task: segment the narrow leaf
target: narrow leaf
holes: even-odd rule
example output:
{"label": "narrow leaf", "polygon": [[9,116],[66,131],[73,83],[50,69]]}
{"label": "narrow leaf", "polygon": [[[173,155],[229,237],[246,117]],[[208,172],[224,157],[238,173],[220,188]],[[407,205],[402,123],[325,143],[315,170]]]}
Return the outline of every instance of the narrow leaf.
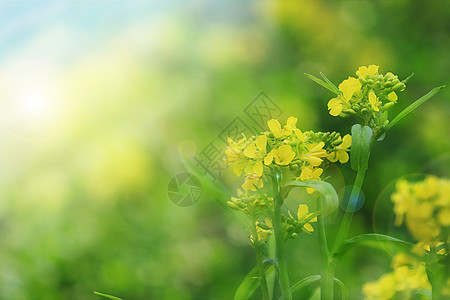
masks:
{"label": "narrow leaf", "polygon": [[[255,267],[247,274],[241,283],[237,290],[235,294],[234,300],[245,300],[250,298],[254,293],[260,285],[260,276],[258,267]],[[269,261],[264,262],[264,266],[266,274],[270,274],[274,269],[274,265]]]}
{"label": "narrow leaf", "polygon": [[413,73],[405,79],[401,81],[401,82],[405,84],[413,77],[414,73]]}
{"label": "narrow leaf", "polygon": [[293,188],[300,187],[307,187],[314,188],[320,194],[319,201],[321,201],[321,207],[322,209],[320,213],[328,214],[336,210],[339,204],[339,199],[337,194],[334,188],[330,183],[323,181],[319,180],[313,181],[297,181],[295,180],[288,183],[283,187],[281,191],[283,195],[283,198],[285,198]]}
{"label": "narrow leaf", "polygon": [[398,122],[403,118],[413,111],[422,104],[424,103],[437,93],[440,92],[438,91],[446,86],[444,84],[443,86],[437,87],[433,89],[425,95],[414,102],[401,112],[388,124],[387,129],[391,128]]}
{"label": "narrow leaf", "polygon": [[368,163],[370,152],[370,148],[373,132],[371,128],[367,126],[361,127],[360,123],[353,125],[351,130],[352,134],[351,156],[351,165],[352,169],[356,171],[361,170],[368,170]]}
{"label": "narrow leaf", "polygon": [[321,277],[320,275],[313,275],[299,281],[292,286],[291,289],[291,293],[292,293],[296,292],[313,283],[317,281],[320,281]]}
{"label": "narrow leaf", "polygon": [[343,282],[339,280],[339,279],[335,277],[334,280],[335,281],[337,282],[341,289],[342,300],[348,300],[349,298],[349,293],[348,289]]}
{"label": "narrow leaf", "polygon": [[328,85],[329,87],[333,89],[336,94],[340,94],[341,93],[336,85],[334,85],[334,83],[329,80],[324,73],[320,72],[320,73],[322,77]]}
{"label": "narrow leaf", "polygon": [[106,298],[114,300],[121,300],[123,299],[114,296],[102,293],[95,291],[94,290],[94,294],[105,297]]}
{"label": "narrow leaf", "polygon": [[362,234],[347,240],[336,252],[335,256],[340,256],[344,254],[349,250],[356,246],[367,246],[376,248],[380,249],[383,246],[388,246],[397,248],[403,250],[408,250],[414,246],[414,245],[410,243],[396,238],[381,234],[371,233],[373,234]]}
{"label": "narrow leaf", "polygon": [[305,73],[305,75],[315,82],[327,89],[336,94],[339,95],[339,93],[336,93],[336,92],[331,85],[330,87],[329,84],[322,80],[310,74]]}

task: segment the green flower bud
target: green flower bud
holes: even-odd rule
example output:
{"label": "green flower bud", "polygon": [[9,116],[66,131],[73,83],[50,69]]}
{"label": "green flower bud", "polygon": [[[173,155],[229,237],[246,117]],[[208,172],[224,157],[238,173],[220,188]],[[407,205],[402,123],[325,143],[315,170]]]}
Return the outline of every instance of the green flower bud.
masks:
{"label": "green flower bud", "polygon": [[389,102],[385,104],[382,108],[384,110],[386,110],[394,106],[396,104],[393,102]]}
{"label": "green flower bud", "polygon": [[235,202],[236,205],[242,209],[246,208],[247,206],[247,204],[241,201],[237,202]]}
{"label": "green flower bud", "polygon": [[348,114],[356,114],[355,110],[351,109],[347,109],[342,111],[345,113]]}
{"label": "green flower bud", "polygon": [[398,82],[400,83],[395,84],[392,88],[393,91],[402,91],[406,87],[404,83]]}
{"label": "green flower bud", "polygon": [[234,210],[240,210],[240,208],[234,203],[230,201],[228,201],[227,204],[228,207]]}

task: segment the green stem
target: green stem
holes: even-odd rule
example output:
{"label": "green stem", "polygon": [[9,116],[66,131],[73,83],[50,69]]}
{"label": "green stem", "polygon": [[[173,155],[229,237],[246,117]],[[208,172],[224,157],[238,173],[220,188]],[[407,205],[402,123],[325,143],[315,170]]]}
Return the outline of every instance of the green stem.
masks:
{"label": "green stem", "polygon": [[[340,227],[333,247],[330,253],[327,253],[326,261],[324,261],[325,267],[322,273],[321,298],[324,300],[330,300],[334,299],[334,276],[336,263],[333,257],[336,252],[346,240],[351,223],[355,206],[357,201],[352,201],[352,199],[358,199],[365,174],[365,170],[358,170],[356,177],[342,222]],[[323,248],[326,243],[326,239],[324,225],[322,218],[320,216],[319,221],[319,228],[321,239],[325,239],[325,243],[321,242]],[[326,247],[324,251],[328,251]]]}
{"label": "green stem", "polygon": [[[324,219],[322,215],[321,215],[317,217],[318,219],[319,241],[321,247],[322,253],[322,258],[324,267],[323,269],[321,281],[321,299],[326,300],[333,299],[334,290],[334,267],[335,265],[330,256],[328,246],[326,235]],[[318,207],[319,212],[321,207],[319,202]]]}
{"label": "green stem", "polygon": [[285,241],[283,234],[282,222],[281,217],[281,206],[279,203],[275,203],[274,208],[274,232],[276,244],[276,253],[278,262],[279,274],[279,279],[281,291],[283,296],[283,300],[292,300],[289,281],[287,266],[285,255],[284,245]]}
{"label": "green stem", "polygon": [[366,170],[361,170],[361,169],[357,171],[356,178],[352,189],[348,204],[347,205],[346,210],[333,247],[331,252],[331,256],[333,256],[346,240],[351,223],[355,209],[355,205],[357,204],[357,201],[353,201],[353,199],[358,199],[360,193]]}
{"label": "green stem", "polygon": [[281,207],[283,203],[283,199],[279,189],[278,183],[276,179],[277,178],[273,178],[273,188],[275,196],[274,207],[274,212],[273,225],[275,238],[276,248],[276,256],[278,261],[279,279],[280,286],[283,298],[283,300],[292,300],[292,296],[290,288],[289,278],[288,273],[287,264],[285,256],[285,248],[284,250],[285,239],[283,231],[283,226],[281,218]]}
{"label": "green stem", "polygon": [[256,256],[257,264],[259,270],[260,276],[260,282],[262,293],[262,299],[265,300],[269,300],[270,298],[269,296],[269,292],[267,284],[265,268],[264,269],[263,260],[261,246],[261,244],[258,238],[258,234],[256,226],[256,222],[255,218],[252,218],[252,235],[253,239],[252,239],[255,252]]}

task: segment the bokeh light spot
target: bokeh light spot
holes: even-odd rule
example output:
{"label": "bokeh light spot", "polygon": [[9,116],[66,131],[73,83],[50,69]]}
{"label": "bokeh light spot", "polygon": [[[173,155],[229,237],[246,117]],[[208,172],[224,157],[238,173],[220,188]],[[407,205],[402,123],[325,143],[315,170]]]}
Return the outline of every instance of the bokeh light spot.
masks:
{"label": "bokeh light spot", "polygon": [[[365,196],[362,190],[358,187],[352,185],[348,185],[341,189],[338,194],[339,198],[342,199],[340,203],[340,208],[345,211],[348,212],[355,212],[361,209],[365,201]],[[359,189],[359,193],[358,197],[351,197],[352,191],[355,187],[358,192]]]}
{"label": "bokeh light spot", "polygon": [[178,148],[180,155],[186,158],[191,158],[196,154],[197,148],[196,143],[191,140],[186,139],[188,140],[183,140],[183,141],[179,143]]}

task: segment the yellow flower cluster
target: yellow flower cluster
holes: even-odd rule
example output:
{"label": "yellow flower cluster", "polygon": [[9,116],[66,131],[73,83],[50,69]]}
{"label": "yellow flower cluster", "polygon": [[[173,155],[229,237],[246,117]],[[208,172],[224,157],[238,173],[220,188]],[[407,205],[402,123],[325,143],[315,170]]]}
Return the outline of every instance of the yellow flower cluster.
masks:
{"label": "yellow flower cluster", "polygon": [[347,135],[342,139],[338,133],[316,133],[309,131],[304,133],[296,127],[297,122],[297,118],[293,117],[289,117],[285,126],[281,126],[278,120],[272,119],[267,122],[269,130],[258,135],[250,138],[243,136],[238,142],[228,138],[229,145],[225,152],[227,158],[225,162],[233,167],[233,171],[238,177],[244,173],[246,177],[242,189],[255,191],[259,188],[263,187],[263,179],[264,171],[271,168],[285,168],[290,171],[290,175],[292,179],[303,180],[319,180],[322,173],[325,159],[331,162],[338,162],[343,163],[347,162],[349,158],[348,153],[351,142],[351,136]]}
{"label": "yellow flower cluster", "polygon": [[427,276],[424,262],[419,262],[407,254],[399,253],[394,257],[392,265],[394,270],[390,273],[384,274],[381,278],[376,281],[367,283],[363,285],[363,293],[366,300],[406,299],[404,300],[413,299],[430,299],[429,295],[431,294],[431,287]]}
{"label": "yellow flower cluster", "polygon": [[438,242],[443,229],[450,226],[450,180],[446,179],[441,179],[434,176],[427,176],[424,181],[416,182],[409,182],[405,180],[398,181],[396,185],[396,192],[392,194],[391,199],[394,203],[394,210],[396,214],[395,224],[399,227],[404,221],[408,229],[415,238],[420,242],[428,243],[433,242]]}
{"label": "yellow flower cluster", "polygon": [[360,67],[356,72],[358,78],[350,77],[342,82],[338,87],[340,94],[335,98],[331,99],[328,103],[328,107],[330,114],[334,116],[344,115],[355,115],[365,120],[371,117],[377,117],[382,111],[387,109],[396,103],[398,98],[397,93],[405,89],[405,84],[399,81],[398,76],[388,72],[385,76],[378,73],[379,66],[375,65],[369,65],[368,67],[364,66]]}

